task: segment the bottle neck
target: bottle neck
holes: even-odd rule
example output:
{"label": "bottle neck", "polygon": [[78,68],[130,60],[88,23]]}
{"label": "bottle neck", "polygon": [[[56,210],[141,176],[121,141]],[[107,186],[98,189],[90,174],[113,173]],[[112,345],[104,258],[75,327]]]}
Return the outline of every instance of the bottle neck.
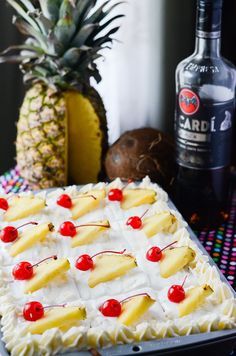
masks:
{"label": "bottle neck", "polygon": [[221,37],[221,29],[222,7],[215,7],[211,4],[212,5],[202,5],[201,0],[198,6],[197,13],[196,36],[196,42],[195,53],[199,54],[206,57],[220,57]]}

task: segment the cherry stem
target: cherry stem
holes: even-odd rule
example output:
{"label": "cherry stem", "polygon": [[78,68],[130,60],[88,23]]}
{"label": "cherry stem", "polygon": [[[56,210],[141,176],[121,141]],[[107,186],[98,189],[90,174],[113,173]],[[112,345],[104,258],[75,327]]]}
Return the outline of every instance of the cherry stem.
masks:
{"label": "cherry stem", "polygon": [[126,298],[121,301],[120,302],[120,303],[124,303],[126,301],[135,297],[141,296],[145,296],[150,297],[148,293],[138,293],[140,294],[136,294]]}
{"label": "cherry stem", "polygon": [[128,181],[125,185],[121,190],[123,191],[129,184],[133,182],[133,180],[132,179],[128,179]]}
{"label": "cherry stem", "polygon": [[140,217],[141,221],[142,219],[146,214],[149,210],[148,208]]}
{"label": "cherry stem", "polygon": [[30,224],[34,225],[38,225],[38,223],[36,222],[29,222],[24,224],[23,224],[16,228],[15,229],[17,230],[21,228]]}
{"label": "cherry stem", "polygon": [[108,250],[100,252],[90,257],[93,258],[99,255],[107,253],[118,254],[125,254],[123,253],[127,250],[125,248],[124,250],[119,252],[115,251],[112,251]]}
{"label": "cherry stem", "polygon": [[28,267],[29,269],[32,268],[33,268],[46,261],[50,259],[52,259],[57,260],[57,256],[55,255],[48,257],[33,265]]}
{"label": "cherry stem", "polygon": [[94,226],[97,227],[95,226],[99,227],[110,228],[110,225],[106,224],[107,225],[97,224],[83,224],[73,227],[76,229],[77,228],[90,226]]}
{"label": "cherry stem", "polygon": [[67,304],[63,304],[59,305],[56,305],[46,306],[38,309],[44,309],[42,310],[46,309],[60,307],[64,308],[66,305]]}
{"label": "cherry stem", "polygon": [[72,198],[72,200],[76,200],[77,199],[90,197],[94,199],[94,200],[98,200],[97,199],[94,195],[87,195],[83,196],[80,196]]}
{"label": "cherry stem", "polygon": [[176,241],[175,241],[171,243],[166,246],[159,251],[158,253],[160,253],[169,247],[170,247],[176,243],[178,242]]}
{"label": "cherry stem", "polygon": [[184,285],[188,276],[186,275],[181,286],[184,287]]}

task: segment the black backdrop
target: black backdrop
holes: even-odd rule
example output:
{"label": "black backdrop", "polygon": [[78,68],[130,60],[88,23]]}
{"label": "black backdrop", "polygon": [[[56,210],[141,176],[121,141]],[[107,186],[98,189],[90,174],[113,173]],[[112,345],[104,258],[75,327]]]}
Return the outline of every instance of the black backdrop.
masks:
{"label": "black backdrop", "polygon": [[[0,174],[14,165],[15,149],[14,143],[16,132],[16,128],[15,124],[17,120],[20,104],[22,100],[24,91],[21,79],[21,75],[16,65],[8,64],[2,64],[0,67]],[[194,6],[185,8],[186,0],[155,0],[158,1],[165,1],[166,14],[163,14],[165,33],[166,47],[168,56],[170,56],[169,50],[174,52],[171,54],[172,60],[168,73],[166,73],[167,78],[174,75],[174,71],[177,64],[181,58],[185,58],[191,52],[189,46],[189,35],[192,39],[194,44],[193,34],[194,22],[190,28],[179,28],[179,35],[175,32],[177,22],[175,16],[175,11],[171,11],[171,7],[178,3],[182,16],[191,16],[193,19]],[[232,61],[236,64],[236,0],[225,0],[224,6],[222,51],[224,56]],[[10,8],[6,4],[6,0],[0,0],[0,50],[2,50],[11,44],[15,44],[20,42],[20,36],[15,28],[11,23],[11,19],[12,13]],[[178,51],[178,59],[175,53],[175,46],[173,46],[173,37],[181,39],[178,43],[180,47]],[[167,108],[169,112],[174,112],[174,96],[169,103],[169,96]],[[130,0],[134,2],[139,0]],[[166,88],[166,93],[168,92],[168,88]],[[193,4],[195,0],[191,0]]]}

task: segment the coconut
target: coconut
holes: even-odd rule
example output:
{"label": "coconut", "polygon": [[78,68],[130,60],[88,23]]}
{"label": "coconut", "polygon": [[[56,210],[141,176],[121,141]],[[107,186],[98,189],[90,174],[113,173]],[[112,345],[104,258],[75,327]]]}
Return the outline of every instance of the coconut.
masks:
{"label": "coconut", "polygon": [[132,179],[135,180],[139,180],[148,175],[153,180],[168,190],[175,174],[175,157],[173,140],[167,135],[160,131],[152,128],[142,128],[137,130],[128,131],[121,135],[119,139],[109,148],[105,161],[105,166],[107,175],[111,181],[117,177],[119,177],[124,180]]}

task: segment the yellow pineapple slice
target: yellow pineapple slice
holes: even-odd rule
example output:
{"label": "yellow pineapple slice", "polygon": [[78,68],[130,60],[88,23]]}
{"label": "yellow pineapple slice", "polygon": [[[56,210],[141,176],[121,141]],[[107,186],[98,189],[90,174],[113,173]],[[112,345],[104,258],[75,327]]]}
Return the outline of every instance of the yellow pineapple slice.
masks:
{"label": "yellow pineapple slice", "polygon": [[138,266],[135,259],[133,256],[121,254],[108,254],[104,253],[96,257],[94,269],[91,271],[88,282],[89,288],[93,288],[99,284],[105,282],[112,280],[125,274],[130,270]]}
{"label": "yellow pineapple slice", "polygon": [[175,218],[171,213],[167,212],[161,212],[163,213],[158,213],[150,217],[143,219],[143,226],[142,230],[146,235],[149,238],[160,232],[167,231],[172,225],[175,221]]}
{"label": "yellow pineapple slice", "polygon": [[63,328],[67,326],[67,324],[73,325],[77,325],[78,321],[86,319],[86,312],[85,308],[79,307],[71,307],[62,307],[54,308],[50,310],[45,314],[43,318],[31,323],[27,328],[27,332],[34,334],[42,334],[47,330],[53,328]]}
{"label": "yellow pineapple slice", "polygon": [[32,215],[36,214],[40,211],[45,207],[45,200],[41,198],[31,196],[33,197],[13,197],[9,202],[9,207],[5,214],[4,215],[4,220],[9,222],[24,218],[30,215]]}
{"label": "yellow pineapple slice", "polygon": [[104,220],[104,221],[95,222],[90,224],[94,224],[103,225],[101,226],[83,226],[78,228],[78,231],[76,235],[72,238],[71,243],[71,247],[75,247],[87,244],[89,244],[95,241],[102,233],[103,232],[108,229],[110,225],[108,220]]}
{"label": "yellow pineapple slice", "polygon": [[[70,208],[72,215],[72,219],[74,219],[75,220],[91,211],[99,207],[100,203],[105,197],[106,193],[105,194],[105,190],[92,190],[84,194],[80,194],[74,198],[73,199],[73,204],[71,208]],[[96,199],[92,198],[95,197]],[[78,198],[78,199],[75,198],[79,197]]]}
{"label": "yellow pineapple slice", "polygon": [[53,231],[54,227],[51,223],[43,223],[26,230],[24,233],[24,231],[19,235],[19,239],[14,242],[11,247],[9,251],[10,255],[14,257],[26,250],[30,248],[35,244],[41,240],[45,239],[45,238],[49,232]]}
{"label": "yellow pineapple slice", "polygon": [[179,312],[179,316],[182,317],[191,313],[200,306],[204,303],[205,299],[213,293],[213,289],[208,285],[206,284],[204,285],[198,286],[190,289],[186,292],[186,296],[184,300],[180,303],[179,304],[178,308]]}
{"label": "yellow pineapple slice", "polygon": [[151,204],[155,202],[156,200],[156,192],[153,190],[145,189],[141,189],[137,188],[139,189],[124,189],[123,194],[123,198],[121,202],[121,208],[125,210],[142,205],[143,204]]}
{"label": "yellow pineapple slice", "polygon": [[70,268],[70,264],[68,260],[66,259],[53,259],[51,260],[46,262],[38,266],[35,270],[35,274],[30,280],[26,282],[26,284],[24,292],[27,293],[32,293],[42,288],[52,281],[53,279],[69,270]]}
{"label": "yellow pineapple slice", "polygon": [[139,296],[135,296],[122,303],[122,312],[118,319],[119,322],[127,326],[130,326],[138,321],[155,302],[149,295],[141,295]]}
{"label": "yellow pineapple slice", "polygon": [[172,248],[168,249],[163,252],[163,256],[160,262],[160,271],[161,277],[166,278],[167,278],[173,275],[183,268],[187,265],[194,260],[196,254],[194,250],[189,247],[185,246],[181,247]]}

